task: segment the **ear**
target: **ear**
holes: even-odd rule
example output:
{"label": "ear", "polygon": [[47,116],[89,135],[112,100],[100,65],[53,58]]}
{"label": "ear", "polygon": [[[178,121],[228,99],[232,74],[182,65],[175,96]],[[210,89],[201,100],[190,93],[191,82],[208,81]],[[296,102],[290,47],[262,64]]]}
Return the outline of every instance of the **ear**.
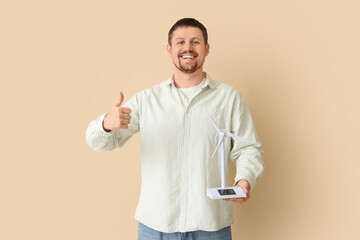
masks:
{"label": "ear", "polygon": [[169,56],[171,57],[172,48],[171,47],[169,44],[167,44],[166,49]]}
{"label": "ear", "polygon": [[209,54],[210,46],[208,42],[206,46],[205,45],[206,52],[206,56]]}

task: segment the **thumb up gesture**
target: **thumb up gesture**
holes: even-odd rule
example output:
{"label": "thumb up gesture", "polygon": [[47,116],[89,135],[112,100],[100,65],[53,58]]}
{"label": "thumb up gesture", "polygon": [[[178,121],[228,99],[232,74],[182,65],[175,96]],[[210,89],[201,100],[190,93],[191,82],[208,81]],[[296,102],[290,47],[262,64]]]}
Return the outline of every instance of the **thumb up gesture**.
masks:
{"label": "thumb up gesture", "polygon": [[117,100],[112,107],[108,113],[105,117],[103,122],[103,126],[104,130],[108,132],[112,130],[123,129],[127,129],[130,123],[131,115],[130,117],[131,109],[126,107],[121,107],[122,102],[124,97],[122,92],[120,92]]}

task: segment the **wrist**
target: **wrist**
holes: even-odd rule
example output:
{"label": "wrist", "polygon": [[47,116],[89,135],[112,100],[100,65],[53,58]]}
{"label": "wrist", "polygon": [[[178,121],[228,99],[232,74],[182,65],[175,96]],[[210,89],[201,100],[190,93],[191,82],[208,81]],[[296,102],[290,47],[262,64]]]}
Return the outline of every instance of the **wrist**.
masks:
{"label": "wrist", "polygon": [[108,115],[106,114],[103,119],[102,123],[102,127],[105,132],[109,132],[112,130],[107,128],[105,126],[106,117]]}

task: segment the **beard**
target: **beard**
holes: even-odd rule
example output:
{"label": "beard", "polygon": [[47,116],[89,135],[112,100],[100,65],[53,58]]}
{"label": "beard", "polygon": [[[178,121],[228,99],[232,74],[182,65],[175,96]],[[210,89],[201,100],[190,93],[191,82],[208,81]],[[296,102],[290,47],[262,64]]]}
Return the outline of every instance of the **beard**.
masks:
{"label": "beard", "polygon": [[182,63],[181,59],[181,55],[189,53],[190,54],[196,55],[197,58],[198,56],[194,51],[190,50],[191,51],[185,51],[178,54],[178,64],[177,64],[174,62],[173,62],[176,68],[177,68],[182,72],[187,74],[191,74],[195,72],[200,68],[202,67],[203,63],[199,66],[198,65],[198,59],[193,63]]}
{"label": "beard", "polygon": [[202,63],[199,67],[197,62],[189,66],[185,64],[182,64],[180,59],[179,58],[178,65],[174,63],[175,67],[179,69],[182,72],[187,74],[191,74],[197,71],[202,65]]}

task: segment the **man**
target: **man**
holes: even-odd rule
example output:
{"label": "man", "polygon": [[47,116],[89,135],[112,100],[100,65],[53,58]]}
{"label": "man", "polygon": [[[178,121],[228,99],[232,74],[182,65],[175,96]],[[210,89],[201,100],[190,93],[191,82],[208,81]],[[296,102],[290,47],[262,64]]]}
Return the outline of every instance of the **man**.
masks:
{"label": "man", "polygon": [[[123,145],[134,134],[139,131],[141,135],[141,155],[142,177],[141,193],[135,217],[139,222],[139,240],[176,239],[232,239],[230,226],[233,222],[232,202],[244,203],[249,199],[251,190],[262,174],[264,167],[262,147],[254,127],[250,113],[243,98],[234,88],[211,79],[209,75],[203,71],[203,65],[209,52],[208,38],[206,28],[197,20],[190,18],[184,18],[175,23],[169,32],[167,50],[174,64],[174,73],[170,79],[135,95],[122,107],[123,95],[121,91],[117,100],[108,113],[91,122],[87,130],[87,141],[90,147],[97,151],[112,150]],[[219,187],[221,183],[221,153],[211,160],[211,155],[217,145],[218,134],[209,120],[209,114],[219,126],[229,132],[247,139],[247,142],[226,138],[225,143],[225,153],[227,161],[230,157],[236,164],[237,170],[235,180],[236,186],[240,186],[248,197],[226,200],[213,200],[207,197],[205,189]]]}

